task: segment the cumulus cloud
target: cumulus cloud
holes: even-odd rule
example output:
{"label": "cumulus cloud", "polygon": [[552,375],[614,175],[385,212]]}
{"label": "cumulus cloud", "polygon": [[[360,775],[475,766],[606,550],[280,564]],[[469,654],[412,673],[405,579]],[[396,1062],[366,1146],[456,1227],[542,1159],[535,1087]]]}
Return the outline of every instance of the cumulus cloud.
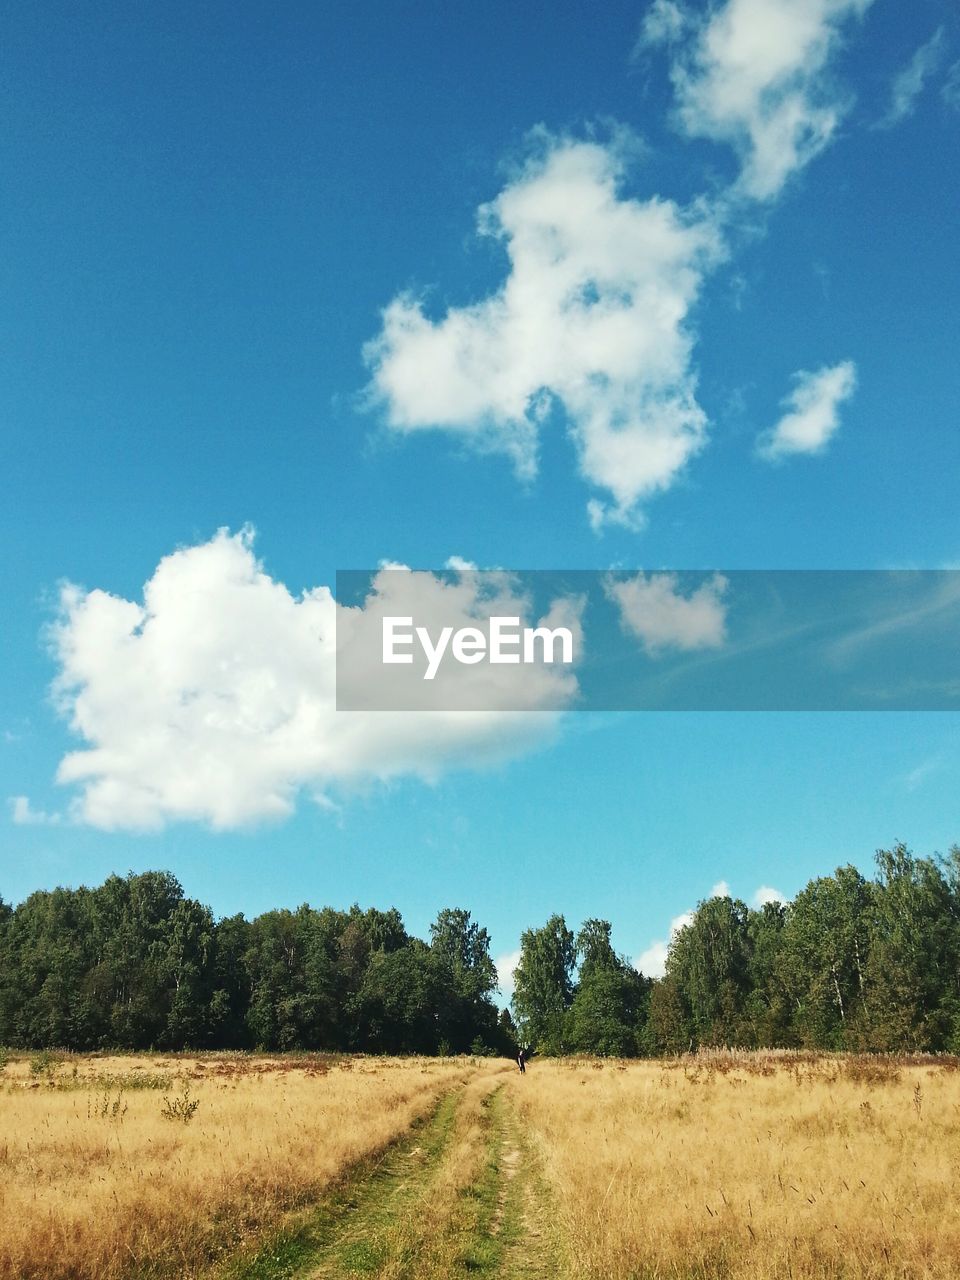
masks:
{"label": "cumulus cloud", "polygon": [[609,577],[605,580],[605,592],[619,607],[622,627],[639,639],[647,653],[653,656],[667,648],[689,651],[722,646],[726,633],[726,608],[723,598],[729,581],[717,573],[687,595],[683,595],[676,573],[637,573],[625,579]]}
{"label": "cumulus cloud", "polygon": [[[53,692],[58,707],[85,745],[62,760],[57,780],[78,787],[71,817],[104,829],[150,829],[172,820],[197,820],[221,829],[288,814],[301,791],[322,799],[331,788],[409,775],[432,780],[448,767],[476,765],[535,747],[553,734],[558,718],[550,713],[442,712],[412,715],[385,712],[337,713],[335,691],[335,651],[339,607],[324,585],[294,595],[265,571],[254,555],[250,530],[232,535],[223,530],[206,543],[177,550],[162,560],[144,588],[142,603],[69,585],[62,589],[59,618],[49,632],[59,669]],[[340,619],[363,612],[358,608],[340,610]]]}
{"label": "cumulus cloud", "polygon": [[751,900],[751,904],[754,908],[758,909],[768,904],[776,904],[785,905],[788,900],[785,895],[778,890],[770,886],[762,885],[755,892]]}
{"label": "cumulus cloud", "polygon": [[795,387],[782,403],[788,411],[774,427],[760,436],[757,448],[760,456],[773,462],[795,454],[815,454],[824,451],[839,426],[839,406],[851,397],[856,387],[856,365],[848,360],[834,366],[827,366],[813,372],[801,371],[794,375]]}
{"label": "cumulus cloud", "polygon": [[[653,940],[649,944],[646,949],[637,956],[634,962],[636,968],[647,977],[662,978],[665,973],[670,944],[677,934],[693,922],[695,911],[688,910],[671,919],[667,937]],[[778,891],[768,886],[760,886],[752,897],[751,904],[757,909],[767,902],[779,902],[784,903],[788,900]],[[725,880],[721,880],[712,886],[709,898],[731,897],[730,885]]]}
{"label": "cumulus cloud", "polygon": [[895,77],[892,84],[890,102],[885,113],[875,126],[882,129],[893,127],[912,114],[919,98],[929,78],[939,67],[944,49],[944,28],[937,29],[931,38],[917,49],[910,60]]}
{"label": "cumulus cloud", "polygon": [[60,825],[64,817],[59,813],[35,809],[27,796],[23,795],[9,797],[8,801],[12,822],[17,825]]}
{"label": "cumulus cloud", "polygon": [[692,923],[695,913],[691,910],[682,913],[671,920],[667,938],[652,940],[648,946],[635,960],[635,967],[647,977],[662,978],[665,973],[670,941],[684,928]]}
{"label": "cumulus cloud", "polygon": [[593,523],[638,521],[638,503],[671,485],[704,443],[708,421],[697,401],[688,318],[707,268],[722,255],[721,239],[714,219],[702,210],[692,214],[663,199],[634,200],[621,195],[625,147],[555,138],[540,132],[537,154],[478,216],[479,232],[502,242],[510,262],[506,279],[494,293],[473,305],[451,308],[438,320],[427,316],[421,298],[400,295],[384,309],[381,334],[366,347],[371,399],[382,407],[387,425],[400,433],[440,427],[485,448],[509,453],[522,476],[536,473],[538,436],[555,402],[564,409],[585,479],[603,493],[588,506]]}
{"label": "cumulus cloud", "polygon": [[[672,42],[675,51],[671,69],[680,126],[689,135],[732,144],[742,161],[737,193],[764,201],[779,194],[787,180],[828,145],[845,110],[846,101],[830,84],[829,69],[846,21],[863,13],[873,0],[729,0],[697,16],[675,3],[657,3],[648,16],[644,34],[649,42]],[[677,46],[680,31],[693,27],[692,37]]]}
{"label": "cumulus cloud", "polygon": [[506,1003],[510,1001],[514,991],[514,974],[521,957],[521,951],[517,949],[495,958],[499,990]]}
{"label": "cumulus cloud", "polygon": [[769,201],[832,140],[850,100],[833,80],[833,62],[849,24],[867,10],[873,0],[724,0],[696,8],[682,0],[651,0],[641,27],[638,51],[663,46],[669,56],[677,123],[687,134],[730,144],[740,158],[739,176],[728,188],[683,207],[664,197],[630,198],[623,193],[627,161],[637,142],[623,129],[607,143],[553,136],[540,126],[531,136],[531,155],[495,198],[478,209],[477,233],[503,246],[508,265],[501,284],[479,300],[433,312],[424,294],[400,293],[383,310],[380,331],[363,349],[369,372],[366,406],[379,408],[387,428],[402,435],[430,430],[449,432],[479,450],[509,455],[522,479],[535,477],[542,433],[561,412],[575,444],[580,474],[595,491],[585,505],[595,530],[611,522],[639,529],[648,500],[673,485],[706,442],[709,423],[697,396],[693,316],[704,281],[726,255],[725,233],[743,216],[743,201]]}

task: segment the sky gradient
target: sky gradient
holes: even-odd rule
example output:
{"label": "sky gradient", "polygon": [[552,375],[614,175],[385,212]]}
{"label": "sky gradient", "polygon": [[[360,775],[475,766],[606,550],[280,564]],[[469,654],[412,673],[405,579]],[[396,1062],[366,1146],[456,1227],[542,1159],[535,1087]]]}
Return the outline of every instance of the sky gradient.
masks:
{"label": "sky gradient", "polygon": [[491,931],[499,956],[552,911],[611,919],[617,948],[639,958],[720,881],[749,901],[762,887],[791,895],[811,877],[902,838],[923,854],[959,841],[960,721],[955,714],[577,714],[540,735],[437,733],[339,725],[301,625],[322,609],[336,571],[390,562],[439,569],[454,555],[477,565],[540,569],[940,568],[960,564],[957,358],[960,23],[948,0],[727,0],[711,8],[658,2],[591,6],[293,4],[271,11],[255,4],[22,6],[9,16],[3,58],[0,393],[3,666],[0,672],[0,765],[6,802],[0,894],[15,902],[34,889],[162,866],[220,914],[301,903],[397,905],[417,932],[445,905],[466,905]]}

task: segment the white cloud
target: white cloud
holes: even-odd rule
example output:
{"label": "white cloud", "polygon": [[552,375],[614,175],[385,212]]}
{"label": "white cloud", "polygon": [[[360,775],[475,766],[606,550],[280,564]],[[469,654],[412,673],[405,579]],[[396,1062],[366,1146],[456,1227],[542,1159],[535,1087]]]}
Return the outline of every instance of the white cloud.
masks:
{"label": "white cloud", "polygon": [[785,895],[778,890],[770,886],[762,885],[755,892],[750,903],[754,908],[758,909],[767,904],[778,904],[785,905],[788,900]]}
{"label": "white cloud", "polygon": [[686,596],[680,593],[678,575],[670,573],[638,574],[621,581],[609,576],[605,582],[606,593],[619,606],[622,626],[639,639],[648,653],[654,655],[666,648],[675,648],[685,651],[722,646],[725,638],[726,608],[723,599],[728,583],[721,575],[714,575]]}
{"label": "white cloud", "polygon": [[942,58],[944,43],[944,29],[940,26],[929,40],[917,49],[908,63],[895,77],[891,87],[891,98],[886,113],[877,123],[876,128],[891,128],[912,114],[928,79],[937,70]]}
{"label": "white cloud", "polygon": [[521,957],[520,948],[495,958],[499,990],[505,1002],[509,1002],[514,992],[514,974]]}
{"label": "white cloud", "polygon": [[856,366],[848,360],[834,366],[827,366],[813,372],[801,371],[794,375],[795,387],[782,403],[788,411],[773,428],[762,434],[758,440],[758,452],[761,457],[773,461],[795,454],[815,454],[824,450],[839,426],[839,406],[851,397],[856,387]]}
{"label": "white cloud", "polygon": [[692,923],[695,913],[691,910],[680,914],[671,920],[667,939],[653,940],[634,962],[636,968],[647,977],[660,978],[664,976],[670,941],[684,928]]}
{"label": "white cloud", "polygon": [[462,572],[468,572],[477,570],[478,566],[474,563],[458,555],[450,555],[443,566],[447,569]]}
{"label": "white cloud", "polygon": [[[688,910],[671,919],[667,937],[651,941],[645,950],[637,956],[634,962],[635,967],[647,977],[662,978],[665,973],[670,943],[681,930],[693,922],[695,911]],[[760,886],[753,895],[752,904],[756,909],[768,902],[787,902],[786,898],[775,889],[765,886]],[[712,886],[709,898],[722,898],[732,896],[728,882],[722,879]]]}
{"label": "white cloud", "polygon": [[510,270],[498,291],[474,305],[450,308],[440,320],[429,319],[419,298],[400,295],[384,310],[382,333],[364,351],[372,374],[370,397],[382,406],[388,426],[400,433],[442,427],[483,448],[507,452],[525,477],[535,474],[539,433],[554,401],[564,408],[584,478],[606,496],[590,503],[591,520],[637,523],[639,503],[669,486],[703,445],[708,422],[696,399],[688,319],[706,269],[720,258],[721,242],[715,221],[707,213],[686,214],[670,200],[632,200],[621,196],[625,146],[556,139],[540,131],[538,152],[478,217],[479,232],[503,242]]}
{"label": "white cloud", "polygon": [[[804,166],[829,143],[845,110],[845,99],[831,87],[827,73],[845,21],[864,12],[873,0],[731,0],[711,8],[699,19],[694,39],[676,52],[672,66],[679,124],[690,135],[732,144],[742,161],[737,190],[750,198],[766,200],[776,196],[790,176]],[[670,4],[653,8],[648,18],[647,39],[676,40],[685,15]]]}
{"label": "white cloud", "polygon": [[667,47],[679,124],[688,134],[730,144],[741,158],[739,177],[718,195],[695,200],[685,209],[664,198],[634,199],[622,194],[626,163],[638,144],[623,128],[607,144],[554,136],[541,126],[531,134],[531,155],[496,198],[478,210],[478,233],[502,244],[509,265],[502,283],[484,298],[433,315],[421,294],[401,293],[383,310],[380,333],[363,348],[370,375],[365,401],[381,410],[386,427],[400,434],[436,429],[455,435],[478,450],[505,453],[527,481],[536,475],[541,434],[559,408],[575,443],[580,473],[595,492],[585,506],[595,530],[609,523],[641,528],[646,502],[675,483],[706,442],[709,423],[697,397],[692,314],[705,278],[725,256],[724,230],[743,215],[742,199],[768,201],[833,139],[850,99],[833,81],[833,61],[849,23],[866,12],[873,0],[722,0],[698,8],[680,0],[652,0],[643,20],[638,48]]}
{"label": "white cloud", "polygon": [[52,813],[41,810],[34,809],[28,797],[24,795],[10,797],[8,801],[11,813],[11,821],[17,825],[60,825],[63,820],[62,815],[56,812]]}
{"label": "white cloud", "polygon": [[[387,712],[337,713],[335,695],[335,637],[338,609],[328,588],[321,586],[296,596],[266,573],[253,555],[251,531],[233,535],[223,530],[207,543],[177,550],[162,560],[145,586],[142,604],[95,590],[63,587],[60,616],[49,635],[60,669],[54,688],[57,705],[86,745],[62,760],[57,780],[80,787],[70,816],[105,829],[155,829],[170,820],[197,820],[222,829],[289,813],[300,791],[322,798],[330,788],[408,775],[432,780],[448,767],[470,767],[534,747],[552,735],[558,722],[554,714],[480,712],[401,714]],[[442,584],[431,575],[392,574],[393,579],[428,579],[469,616],[469,587]],[[340,610],[340,622],[359,619],[361,609]],[[385,570],[374,581],[375,592],[391,574]]]}
{"label": "white cloud", "polygon": [[664,940],[655,940],[635,959],[634,966],[640,973],[649,978],[662,978],[666,971],[666,964],[668,956],[668,942]]}

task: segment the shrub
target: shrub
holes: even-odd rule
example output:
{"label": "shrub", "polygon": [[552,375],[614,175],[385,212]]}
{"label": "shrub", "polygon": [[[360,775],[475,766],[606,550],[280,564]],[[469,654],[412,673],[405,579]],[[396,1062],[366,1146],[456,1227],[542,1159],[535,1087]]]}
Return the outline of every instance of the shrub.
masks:
{"label": "shrub", "polygon": [[161,1115],[164,1119],[181,1122],[185,1124],[191,1121],[200,1105],[199,1099],[190,1099],[189,1092],[189,1084],[184,1086],[182,1094],[171,1098],[165,1095],[161,1111]]}
{"label": "shrub", "polygon": [[52,1075],[56,1068],[62,1061],[62,1056],[49,1049],[43,1049],[32,1056],[30,1063],[30,1071],[33,1076]]}
{"label": "shrub", "polygon": [[88,1118],[96,1118],[112,1120],[122,1122],[128,1109],[121,1090],[112,1101],[110,1091],[106,1091],[94,1098],[88,1096],[87,1111]]}

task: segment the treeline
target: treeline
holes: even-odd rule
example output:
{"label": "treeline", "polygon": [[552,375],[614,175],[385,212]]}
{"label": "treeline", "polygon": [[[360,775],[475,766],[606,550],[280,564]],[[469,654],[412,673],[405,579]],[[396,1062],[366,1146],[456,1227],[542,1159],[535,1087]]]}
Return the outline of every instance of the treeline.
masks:
{"label": "treeline", "polygon": [[582,1052],[621,1056],[676,1053],[704,1046],[960,1051],[960,848],[943,858],[917,858],[900,845],[877,854],[877,876],[868,880],[850,865],[810,882],[791,904],[769,903],[756,910],[729,896],[705,901],[670,942],[665,976],[652,981],[613,950],[609,922],[588,919],[575,934],[558,914],[523,935],[511,1015],[494,1004],[497,977],[487,932],[464,910],[445,909],[436,917],[427,942],[409,935],[398,911],[313,909],[269,911],[250,922],[240,915],[217,920],[166,872],[110,878],[99,888],[38,892],[14,909],[0,901],[0,1044],[22,1047],[157,1049],[214,1048],[309,1049],[387,1053],[513,1053],[518,1041],[543,1053]]}
{"label": "treeline", "polygon": [[0,901],[0,1043],[16,1047],[111,1048],[128,1049],[249,1048],[387,1053],[513,1052],[512,1028],[491,999],[497,979],[487,933],[462,910],[442,910],[431,928],[429,944],[409,935],[397,910],[273,909],[248,922],[241,914],[216,921],[208,908],[185,896],[179,882],[167,872],[113,877],[98,887],[35,892],[14,910]]}
{"label": "treeline", "polygon": [[864,1051],[960,1051],[960,848],[953,848],[947,858],[916,858],[902,844],[876,855],[877,877],[867,880],[852,865],[810,882],[790,904],[768,903],[755,911],[736,898],[716,897],[700,903],[690,922],[671,939],[663,979],[647,983],[609,945],[609,926],[593,920],[575,937],[559,915],[524,936],[513,1004],[521,1035],[550,1052],[584,1051],[621,1055],[678,1053],[702,1047],[788,1047]]}

